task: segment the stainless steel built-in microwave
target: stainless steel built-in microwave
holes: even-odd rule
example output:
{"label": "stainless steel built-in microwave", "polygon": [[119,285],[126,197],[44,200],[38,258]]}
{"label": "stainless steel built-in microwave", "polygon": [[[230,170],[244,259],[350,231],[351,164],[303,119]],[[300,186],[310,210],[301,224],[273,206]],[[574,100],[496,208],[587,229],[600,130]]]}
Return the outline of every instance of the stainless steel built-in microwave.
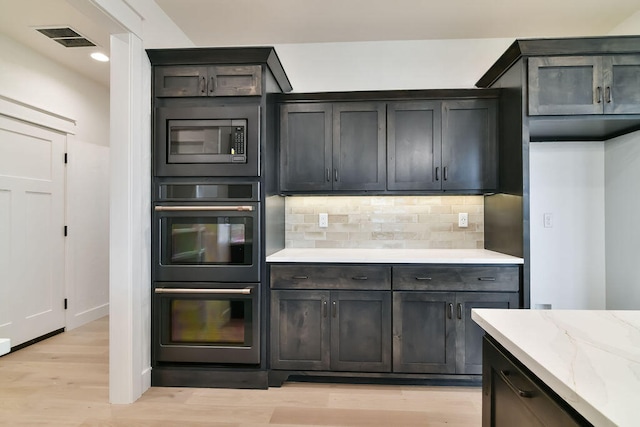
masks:
{"label": "stainless steel built-in microwave", "polygon": [[163,108],[156,109],[156,131],[154,137],[154,176],[196,176],[205,177],[216,176],[220,177],[233,176],[259,176],[259,105],[230,105],[229,106],[199,107]]}
{"label": "stainless steel built-in microwave", "polygon": [[168,120],[167,124],[168,128],[167,137],[168,163],[172,164],[181,163],[246,163],[247,159],[246,152],[246,136],[247,120],[241,119],[239,120]]}

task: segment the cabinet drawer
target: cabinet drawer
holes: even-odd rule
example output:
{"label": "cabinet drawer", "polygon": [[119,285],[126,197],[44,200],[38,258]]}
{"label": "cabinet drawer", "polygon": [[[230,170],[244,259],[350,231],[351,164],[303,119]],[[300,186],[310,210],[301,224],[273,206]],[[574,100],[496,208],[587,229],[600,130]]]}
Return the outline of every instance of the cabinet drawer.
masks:
{"label": "cabinet drawer", "polygon": [[515,292],[519,291],[519,266],[457,266],[419,265],[417,266],[401,266],[393,267],[393,290],[421,290],[444,291],[494,291]]}
{"label": "cabinet drawer", "polygon": [[296,264],[294,265],[271,265],[270,280],[270,287],[276,289],[323,289],[386,290],[391,290],[391,268],[387,266],[367,265],[351,265],[345,266]]}
{"label": "cabinet drawer", "polygon": [[[551,391],[547,392],[545,387],[538,378],[524,371],[514,364],[506,354],[496,348],[486,337],[483,343],[483,357],[490,366],[485,370],[483,380],[483,411],[490,410],[494,412],[483,416],[491,420],[490,425],[498,427],[517,426],[561,426],[566,427],[591,425],[578,414],[565,402]],[[486,387],[492,389],[487,393]],[[489,408],[485,409],[485,403]]]}

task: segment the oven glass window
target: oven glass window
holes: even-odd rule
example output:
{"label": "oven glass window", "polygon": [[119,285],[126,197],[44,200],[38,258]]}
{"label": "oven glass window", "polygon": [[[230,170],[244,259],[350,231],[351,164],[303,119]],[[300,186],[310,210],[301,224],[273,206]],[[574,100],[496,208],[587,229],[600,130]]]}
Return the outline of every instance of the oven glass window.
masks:
{"label": "oven glass window", "polygon": [[251,311],[250,306],[251,302],[247,300],[204,300],[172,299],[171,304],[171,342],[178,343],[236,345],[245,345],[250,334]]}
{"label": "oven glass window", "polygon": [[164,218],[163,223],[163,229],[166,230],[169,241],[164,245],[163,264],[168,265],[253,265],[252,254],[253,219],[249,217],[232,217],[217,216],[204,218]]}

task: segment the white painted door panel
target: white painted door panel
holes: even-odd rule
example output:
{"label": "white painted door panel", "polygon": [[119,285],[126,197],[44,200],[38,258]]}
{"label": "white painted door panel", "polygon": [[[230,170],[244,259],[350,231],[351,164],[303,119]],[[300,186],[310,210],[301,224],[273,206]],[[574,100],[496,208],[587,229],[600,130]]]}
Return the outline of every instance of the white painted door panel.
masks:
{"label": "white painted door panel", "polygon": [[64,205],[64,150],[66,137],[61,134],[0,115],[0,237],[0,333],[0,337],[11,339],[11,345],[15,346],[53,331],[64,327]]}

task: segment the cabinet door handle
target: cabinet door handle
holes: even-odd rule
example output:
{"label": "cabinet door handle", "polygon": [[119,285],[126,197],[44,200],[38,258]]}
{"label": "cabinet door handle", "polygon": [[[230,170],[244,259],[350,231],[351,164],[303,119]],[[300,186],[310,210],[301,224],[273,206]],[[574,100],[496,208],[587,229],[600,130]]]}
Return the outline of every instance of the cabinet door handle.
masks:
{"label": "cabinet door handle", "polygon": [[612,92],[610,86],[607,86],[605,90],[605,97],[606,103],[610,103],[612,102],[611,93]]}
{"label": "cabinet door handle", "polygon": [[481,281],[496,281],[496,278],[494,277],[479,277],[478,280]]}
{"label": "cabinet door handle", "polygon": [[449,306],[448,313],[448,319],[452,319],[453,315],[453,305],[454,304],[450,303],[447,305]]}
{"label": "cabinet door handle", "polygon": [[203,75],[200,81],[200,90],[201,94],[205,94],[206,92],[206,79]]}
{"label": "cabinet door handle", "polygon": [[436,167],[435,170],[435,180],[438,181],[439,181],[439,167]]}
{"label": "cabinet door handle", "polygon": [[334,301],[332,303],[332,317],[335,318],[336,318],[337,314],[337,303],[338,302]]}
{"label": "cabinet door handle", "polygon": [[457,306],[457,317],[458,319],[462,319],[462,307],[460,303],[458,303]]}
{"label": "cabinet door handle", "polygon": [[430,281],[433,279],[430,277],[415,277],[415,280],[418,281]]}
{"label": "cabinet door handle", "polygon": [[364,281],[368,280],[368,276],[355,276],[351,278],[353,279],[351,280]]}
{"label": "cabinet door handle", "polygon": [[338,169],[336,167],[334,170],[334,180],[337,182],[339,179]]}
{"label": "cabinet door handle", "polygon": [[215,89],[215,81],[213,76],[210,77],[209,93],[212,94],[214,93]]}
{"label": "cabinet door handle", "polygon": [[303,280],[308,279],[308,276],[303,275],[300,275],[296,276],[292,276],[292,279],[297,280]]}
{"label": "cabinet door handle", "polygon": [[329,182],[330,182],[330,168],[326,168],[326,181]]}
{"label": "cabinet door handle", "polygon": [[328,312],[327,305],[327,301],[325,300],[322,301],[323,307],[323,317],[326,318],[327,316],[327,310]]}
{"label": "cabinet door handle", "polygon": [[602,89],[599,85],[596,89],[596,100],[599,105],[602,101]]}
{"label": "cabinet door handle", "polygon": [[500,375],[503,380],[509,387],[513,391],[521,397],[526,398],[532,398],[534,394],[532,391],[527,390],[523,390],[519,388],[512,383],[509,377],[511,373],[507,370],[501,370]]}
{"label": "cabinet door handle", "polygon": [[446,181],[448,180],[448,168],[446,165],[443,169],[443,180]]}

